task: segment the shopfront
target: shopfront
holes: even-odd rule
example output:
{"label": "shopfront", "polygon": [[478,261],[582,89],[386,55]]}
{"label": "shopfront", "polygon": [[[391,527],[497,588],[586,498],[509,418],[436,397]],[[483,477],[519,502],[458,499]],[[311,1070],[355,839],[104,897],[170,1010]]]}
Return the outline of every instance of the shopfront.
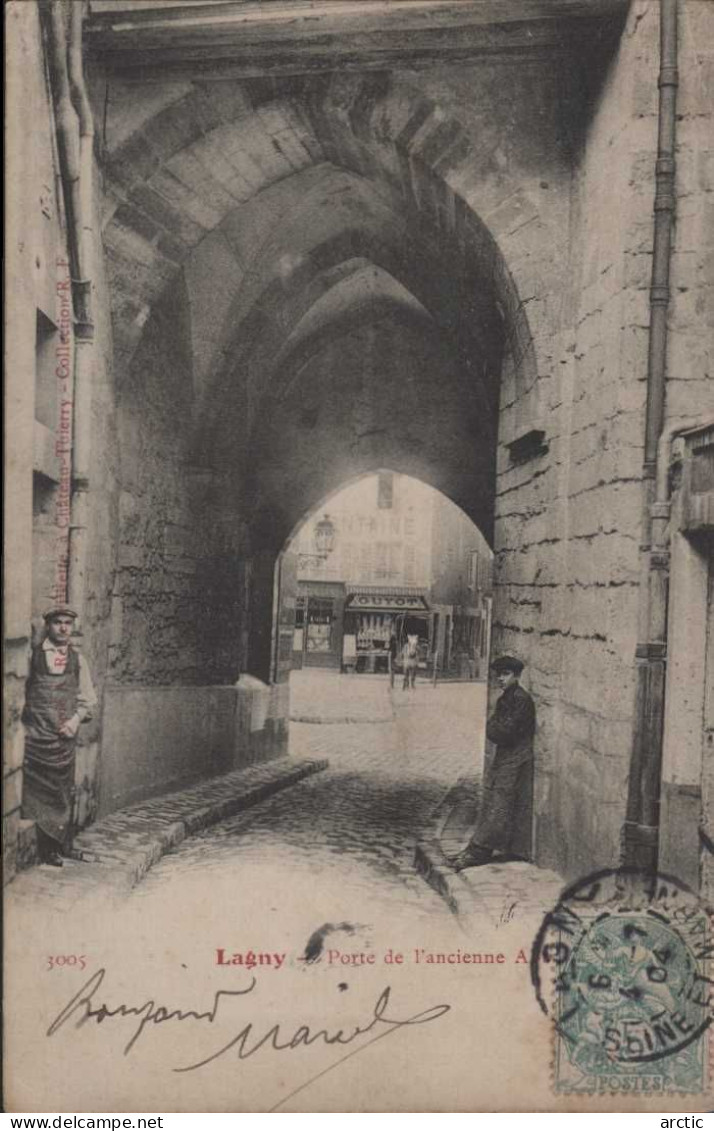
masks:
{"label": "shopfront", "polygon": [[362,672],[387,672],[390,638],[395,635],[399,656],[409,635],[417,635],[419,642],[419,654],[422,665],[426,664],[430,652],[431,636],[431,615],[424,591],[402,588],[381,588],[362,587],[348,590],[344,608],[344,622],[342,664],[343,670]]}
{"label": "shopfront", "polygon": [[293,641],[293,668],[318,667],[340,669],[343,645],[343,623],[345,600],[345,588],[342,582],[299,582],[296,603],[296,617]]}

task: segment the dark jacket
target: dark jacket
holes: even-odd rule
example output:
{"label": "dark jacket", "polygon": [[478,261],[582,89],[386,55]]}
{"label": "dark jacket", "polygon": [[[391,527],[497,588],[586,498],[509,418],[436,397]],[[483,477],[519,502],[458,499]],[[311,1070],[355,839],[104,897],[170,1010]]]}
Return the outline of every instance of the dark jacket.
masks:
{"label": "dark jacket", "polygon": [[486,734],[488,739],[495,744],[497,756],[507,757],[509,761],[525,761],[533,758],[533,741],[535,730],[535,706],[532,697],[517,682],[506,689],[497,701],[495,709],[486,726]]}

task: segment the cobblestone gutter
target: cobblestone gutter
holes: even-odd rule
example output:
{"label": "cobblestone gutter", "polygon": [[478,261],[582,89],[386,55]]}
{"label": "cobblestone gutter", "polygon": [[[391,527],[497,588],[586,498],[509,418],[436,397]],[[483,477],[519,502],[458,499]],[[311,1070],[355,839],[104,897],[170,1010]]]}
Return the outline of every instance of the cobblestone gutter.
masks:
{"label": "cobblestone gutter", "polygon": [[457,873],[448,864],[447,857],[465,846],[473,829],[480,800],[481,781],[478,777],[464,776],[448,791],[433,813],[431,826],[415,849],[414,866],[427,884],[440,895],[464,928],[490,920],[496,926],[509,920],[517,907],[520,914],[542,911],[555,902],[565,884],[557,873],[522,861],[496,860],[492,863]]}
{"label": "cobblestone gutter", "polygon": [[312,775],[327,768],[327,759],[284,759],[254,767],[238,770],[187,789],[122,809],[98,821],[75,839],[75,847],[85,854],[86,862],[66,861],[62,871],[43,867],[21,877],[18,883],[31,882],[38,873],[52,873],[59,886],[94,885],[98,882],[116,888],[133,888],[157,861],[191,834],[235,815]]}

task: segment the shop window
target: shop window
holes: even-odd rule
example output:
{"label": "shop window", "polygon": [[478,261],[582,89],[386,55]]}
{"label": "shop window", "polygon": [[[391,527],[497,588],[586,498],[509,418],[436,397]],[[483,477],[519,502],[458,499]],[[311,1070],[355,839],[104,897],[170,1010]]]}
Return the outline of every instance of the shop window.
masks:
{"label": "shop window", "polygon": [[308,605],[308,622],[318,624],[330,624],[333,616],[334,602],[331,598],[310,597]]}
{"label": "shop window", "polygon": [[310,597],[307,608],[307,639],[306,646],[307,652],[314,653],[330,652],[332,648],[332,626],[334,603],[333,599]]}

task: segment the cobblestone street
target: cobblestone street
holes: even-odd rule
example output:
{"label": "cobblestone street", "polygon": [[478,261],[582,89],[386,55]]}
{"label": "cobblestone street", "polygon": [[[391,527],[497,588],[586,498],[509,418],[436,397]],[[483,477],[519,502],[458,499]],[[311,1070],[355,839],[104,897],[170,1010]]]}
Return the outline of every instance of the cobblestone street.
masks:
{"label": "cobblestone street", "polygon": [[[411,923],[450,919],[454,910],[469,933],[472,921],[497,925],[516,909],[534,916],[557,897],[560,878],[531,864],[498,862],[457,875],[444,866],[442,853],[462,848],[474,818],[475,783],[482,769],[487,688],[484,683],[418,683],[414,690],[391,689],[385,676],[349,675],[312,670],[292,673],[290,758],[207,782],[194,789],[118,813],[81,834],[78,841],[92,863],[67,861],[62,871],[43,865],[20,874],[10,887],[11,904],[26,909],[41,899],[61,913],[107,898],[160,917],[169,905],[203,915],[208,892],[212,904],[228,903],[243,918],[264,913],[265,893],[271,892],[272,913],[305,911],[305,931],[317,918],[387,920],[396,912]],[[165,828],[166,843],[131,875],[136,845],[147,837],[142,826]],[[428,853],[420,874],[415,865],[415,849],[422,840],[437,846],[432,860]],[[277,775],[286,783],[274,789],[262,781]],[[236,800],[246,787],[255,793],[244,805]],[[187,827],[176,835],[174,822],[183,815]],[[213,797],[214,816],[205,815]],[[441,821],[450,812],[448,829]]]}
{"label": "cobblestone street", "polygon": [[[291,722],[291,753],[297,757],[329,758],[331,768],[234,818],[193,836],[155,866],[132,898],[150,899],[169,883],[174,887],[184,877],[200,875],[209,884],[211,876],[233,874],[237,890],[246,874],[260,887],[262,872],[291,876],[297,886],[325,881],[339,888],[347,906],[379,904],[409,906],[414,914],[444,914],[445,904],[414,871],[414,851],[444,793],[461,775],[473,775],[482,760],[485,689],[484,684],[445,684],[435,687],[424,681],[412,691],[390,690],[386,677],[352,676],[312,671],[293,673],[293,717],[324,718],[324,722]],[[360,722],[342,723],[339,718],[359,718]]]}
{"label": "cobblestone street", "polygon": [[[102,1070],[88,1084],[87,1111],[107,1103],[101,1075],[120,1072],[119,1093],[143,1074],[147,1091],[162,1110],[183,1110],[200,1103],[204,1088],[227,1110],[265,1110],[318,1081],[310,1051],[277,1065],[267,1052],[260,1062],[207,1064],[205,1079],[171,1072],[236,1039],[230,1017],[251,1018],[266,1032],[274,1020],[296,1030],[334,1016],[353,1028],[388,989],[396,1009],[419,1011],[444,1002],[450,1019],[443,1048],[415,1033],[413,1051],[397,1049],[392,1071],[380,1050],[369,1070],[370,1081],[379,1073],[388,1096],[398,1096],[406,1055],[428,1063],[435,1055],[457,1090],[464,1049],[474,1058],[492,1056],[486,1079],[508,1062],[505,1040],[532,1042],[541,1021],[529,978],[528,954],[544,912],[554,904],[560,882],[553,874],[524,863],[497,863],[427,882],[415,867],[415,848],[437,830],[440,805],[457,781],[480,773],[486,685],[419,683],[414,691],[390,690],[386,678],[300,673],[294,702],[320,722],[291,724],[291,757],[284,763],[317,767],[313,773],[174,843],[131,890],[111,888],[112,868],[69,861],[61,871],[40,866],[18,876],[9,889],[8,954],[24,980],[17,979],[10,1007],[26,1026],[23,1046],[28,1048],[90,978],[100,980],[111,1010],[160,1001],[161,1007],[208,1010],[215,994],[252,994],[245,1004],[221,1004],[221,1031],[148,1027],[142,1056],[127,1061],[119,1054],[137,1026],[129,1017],[108,1026],[63,1028],[60,1042],[40,1044],[42,1072],[55,1090],[61,1089],[64,1060],[55,1053],[70,1046],[86,1057],[104,1057]],[[340,1103],[340,1085],[327,1075],[324,1094],[309,1092],[316,1111]],[[42,976],[39,1017],[22,1015],[23,1001]],[[191,790],[156,802],[158,809],[182,808]],[[519,1003],[506,1030],[499,1007],[504,1000]],[[202,804],[208,791],[228,788],[220,778],[201,787]],[[342,711],[360,723],[336,722]],[[101,821],[91,830],[94,839],[102,837]],[[362,1104],[385,1103],[363,1095]],[[432,872],[441,872],[437,853]]]}

